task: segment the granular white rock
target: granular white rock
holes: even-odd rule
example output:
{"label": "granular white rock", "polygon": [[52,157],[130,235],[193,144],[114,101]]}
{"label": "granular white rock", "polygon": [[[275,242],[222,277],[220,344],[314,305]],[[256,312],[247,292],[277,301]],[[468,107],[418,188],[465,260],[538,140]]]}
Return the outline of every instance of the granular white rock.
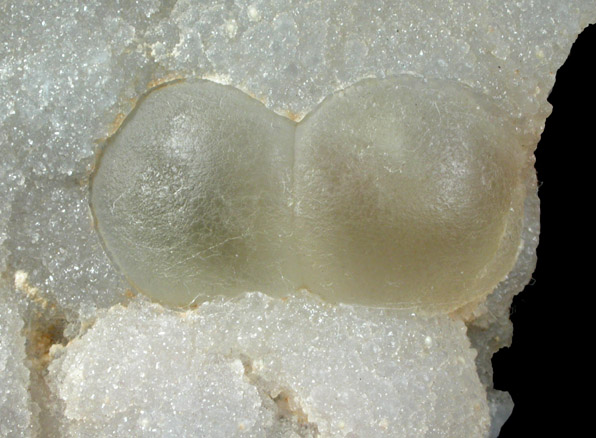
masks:
{"label": "granular white rock", "polygon": [[177,315],[148,309],[128,312],[124,309],[116,307],[83,337],[70,345],[62,358],[52,364],[51,371],[57,383],[56,395],[64,401],[64,436],[92,436],[96,437],[119,436],[165,436],[190,437],[197,436],[224,437],[256,436],[271,419],[263,410],[257,390],[245,380],[243,363],[237,358],[228,358],[196,348],[197,333]]}
{"label": "granular white rock", "polygon": [[511,270],[518,254],[527,176],[534,173],[532,152],[516,137],[517,128],[499,108],[468,88],[451,82],[422,80],[408,74],[389,79],[362,81],[329,97],[299,124],[279,116],[237,89],[207,81],[179,81],[151,91],[106,145],[92,180],[91,208],[107,252],[137,290],[166,305],[182,305],[201,302],[215,295],[233,295],[254,289],[275,296],[284,296],[302,287],[330,301],[386,307],[410,308],[447,312],[484,299]]}
{"label": "granular white rock", "polygon": [[[521,133],[531,148],[537,141],[551,106],[545,100],[577,34],[596,17],[594,0],[150,0],[141,2],[81,1],[24,2],[15,0],[0,3],[0,271],[8,279],[18,270],[27,273],[32,288],[38,288],[40,302],[52,302],[73,323],[73,335],[80,316],[91,318],[96,310],[124,300],[127,285],[105,256],[88,216],[88,178],[99,143],[114,130],[146,88],[171,78],[204,77],[235,85],[262,100],[269,108],[298,119],[328,95],[365,78],[383,78],[409,72],[426,78],[459,81],[485,94],[518,120]],[[323,430],[335,430],[341,421],[324,416],[328,405],[338,408],[338,418],[346,415],[342,400],[362,401],[365,397],[346,390],[345,398],[335,398],[324,392],[326,381],[340,384],[346,371],[352,385],[358,380],[384,382],[374,355],[399,351],[394,362],[401,371],[406,365],[400,350],[389,350],[410,338],[390,339],[383,345],[365,327],[378,327],[363,316],[353,319],[353,331],[322,344],[336,355],[327,365],[319,359],[325,354],[314,346],[306,357],[316,362],[315,371],[294,348],[319,342],[311,318],[325,318],[319,309],[326,308],[329,314],[351,312],[349,309],[322,307],[315,311],[305,303],[300,322],[296,318],[290,335],[257,332],[267,327],[284,326],[282,319],[269,326],[258,326],[263,318],[239,304],[238,312],[232,310],[236,304],[213,303],[186,317],[193,322],[143,309],[142,304],[124,311],[119,306],[103,317],[89,333],[104,331],[104,337],[89,338],[98,343],[99,350],[84,338],[72,342],[64,356],[53,365],[54,386],[74,416],[85,414],[94,419],[89,423],[65,418],[65,427],[75,433],[96,434],[102,422],[117,428],[131,424],[112,411],[102,419],[67,395],[77,393],[63,372],[78,357],[87,369],[94,369],[92,357],[98,350],[117,361],[109,347],[125,324],[139,324],[139,337],[148,341],[157,335],[153,322],[161,319],[177,322],[165,326],[175,331],[174,326],[191,324],[214,338],[194,336],[204,352],[192,352],[197,364],[216,364],[228,378],[206,397],[213,402],[206,406],[241,406],[243,418],[255,418],[252,429],[265,431],[266,436],[315,436],[314,426],[298,422],[296,415],[268,424],[273,411],[277,417],[284,399],[300,401],[298,417],[307,412]],[[537,201],[534,196],[526,200],[526,222],[519,263],[482,308],[471,315],[477,319],[468,325],[472,345],[479,351],[477,361],[481,382],[491,386],[490,354],[510,341],[511,327],[507,317],[510,297],[522,287],[534,265],[538,229]],[[11,409],[11,415],[0,419],[26,435],[33,420],[27,401],[22,321],[6,306],[0,304],[0,357],[8,374],[0,374],[1,383],[15,386],[9,404],[0,403],[0,409]],[[455,398],[418,399],[403,409],[411,415],[403,421],[416,422],[418,414],[425,422],[437,411],[419,409],[416,403],[452,409],[444,412],[446,422],[463,420],[469,401],[458,391],[463,373],[477,383],[471,371],[473,359],[461,329],[454,329],[465,362],[463,369],[444,366],[456,374],[434,380],[459,384],[441,388]],[[165,381],[132,380],[139,385],[137,403],[145,403],[162,425],[178,417],[159,417],[160,406],[167,412],[171,405],[160,405],[159,384]],[[488,408],[469,416],[466,427],[477,427],[476,432],[415,431],[415,436],[482,436],[487,432]],[[415,330],[417,341],[432,346],[434,355],[444,354],[448,365],[457,353],[451,353],[452,341]],[[286,352],[295,356],[275,358],[272,352],[262,371],[258,356],[267,357],[267,348],[258,344],[261,335],[285,345]],[[363,401],[379,428],[390,427],[390,418],[384,419],[388,400]],[[228,356],[215,346],[229,330],[241,336],[234,351],[242,351],[245,357]],[[509,401],[489,390],[489,406],[494,410],[492,437]],[[299,388],[274,402],[259,388]],[[120,352],[143,357],[134,340],[121,338]],[[406,390],[427,388],[420,379],[400,382]],[[392,318],[386,325],[422,324],[422,320]],[[338,334],[344,326],[330,318],[325,329]],[[417,357],[409,362],[421,374],[428,363]],[[239,394],[245,399],[216,401],[216,394]],[[90,375],[80,383],[90,389],[100,384]],[[241,330],[234,321],[252,317],[252,325]],[[183,416],[180,424],[196,432],[198,426]],[[262,404],[258,415],[251,401],[256,391]],[[239,373],[236,358],[243,361],[247,384]],[[364,422],[357,427],[373,431],[374,425]],[[142,368],[148,363],[127,363],[126,366]],[[172,340],[172,350],[187,348]],[[208,309],[215,315],[206,326]],[[256,309],[268,300],[255,300]],[[225,417],[237,426],[237,417]],[[344,420],[344,430],[354,425]],[[118,388],[104,388],[120,395]],[[464,326],[450,321],[446,326]]]}
{"label": "granular white rock", "polygon": [[21,332],[24,324],[13,299],[7,295],[11,292],[0,279],[0,437],[32,437],[34,421],[31,400],[28,390],[30,379],[29,371],[25,365],[25,339]]}
{"label": "granular white rock", "polygon": [[535,144],[550,108],[545,99],[574,38],[587,23],[596,19],[592,0],[564,2],[558,0],[532,1],[462,1],[445,3],[432,1],[355,0],[321,1],[257,0],[196,2],[163,0],[121,4],[90,0],[79,4],[51,0],[40,5],[23,2],[6,2],[0,15],[0,145],[2,152],[0,187],[4,194],[0,202],[0,262],[10,254],[9,266],[28,272],[32,282],[67,311],[77,313],[80,306],[104,307],[123,300],[126,285],[106,258],[90,224],[86,207],[88,173],[93,164],[98,140],[106,137],[150,85],[173,77],[210,77],[234,85],[261,99],[273,110],[299,118],[325,97],[364,78],[393,76],[404,73],[458,81],[488,95],[519,121],[519,129],[528,134],[527,144]]}
{"label": "granular white rock", "polygon": [[51,381],[57,395],[64,404],[64,426],[69,436],[108,436],[112,434],[144,436],[245,436],[285,436],[269,434],[280,424],[279,416],[295,417],[306,424],[304,430],[294,429],[299,437],[316,430],[319,436],[348,437],[415,437],[479,437],[487,435],[489,416],[485,390],[477,376],[474,362],[475,352],[469,345],[464,324],[444,316],[429,318],[393,311],[328,305],[306,294],[284,300],[271,298],[259,293],[251,293],[233,301],[209,301],[194,311],[174,312],[139,300],[127,307],[114,306],[82,337],[70,343],[50,367]]}

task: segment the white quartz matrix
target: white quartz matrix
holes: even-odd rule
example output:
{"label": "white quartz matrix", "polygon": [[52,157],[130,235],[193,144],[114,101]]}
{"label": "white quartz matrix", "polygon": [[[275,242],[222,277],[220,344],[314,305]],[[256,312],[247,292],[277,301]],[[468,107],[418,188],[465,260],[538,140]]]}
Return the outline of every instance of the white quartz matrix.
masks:
{"label": "white quartz matrix", "polygon": [[[546,98],[577,34],[596,19],[595,0],[114,0],[46,1],[0,0],[0,437],[303,437],[496,438],[513,405],[508,395],[492,389],[491,355],[512,340],[508,311],[512,297],[528,282],[535,263],[539,213],[534,172],[528,172],[518,185],[528,195],[519,202],[523,226],[512,245],[517,249],[515,266],[486,300],[452,313],[425,314],[417,309],[380,309],[340,304],[342,291],[331,291],[338,298],[333,304],[305,291],[267,295],[251,289],[233,299],[211,298],[200,305],[177,310],[163,307],[138,294],[105,252],[91,215],[89,182],[105,143],[150,89],[173,80],[208,80],[233,87],[262,102],[269,111],[298,123],[325,99],[359,82],[404,76],[466,88],[487,101],[515,127],[515,137],[531,156],[551,108]],[[347,284],[352,295],[367,294],[366,285]]]}
{"label": "white quartz matrix", "polygon": [[29,371],[25,365],[26,356],[25,351],[25,338],[20,333],[24,324],[12,300],[6,300],[8,292],[5,288],[5,284],[0,279],[0,436],[9,437],[31,436],[33,422],[31,408],[31,400],[28,390],[30,379]]}
{"label": "white quartz matrix", "polygon": [[178,313],[136,302],[127,308],[116,306],[109,311],[81,338],[73,341],[50,366],[50,375],[58,397],[64,401],[65,436],[207,436],[211,437],[330,436],[386,437],[401,436],[485,436],[488,426],[486,396],[477,376],[474,362],[475,352],[469,346],[465,325],[445,317],[428,319],[414,315],[323,304],[305,296],[281,301],[255,293],[231,302],[217,301],[203,305],[197,311]]}

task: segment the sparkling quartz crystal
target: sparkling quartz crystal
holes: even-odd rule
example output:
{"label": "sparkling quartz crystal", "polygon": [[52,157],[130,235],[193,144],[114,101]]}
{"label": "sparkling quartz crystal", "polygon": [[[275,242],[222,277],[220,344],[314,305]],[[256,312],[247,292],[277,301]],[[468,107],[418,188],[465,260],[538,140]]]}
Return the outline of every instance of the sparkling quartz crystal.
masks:
{"label": "sparkling quartz crystal", "polygon": [[[539,214],[532,154],[551,108],[546,98],[575,38],[596,16],[594,0],[477,0],[457,1],[417,0],[230,0],[60,1],[28,2],[9,0],[0,3],[0,437],[198,436],[293,437],[495,437],[513,407],[507,394],[493,389],[490,356],[511,341],[510,302],[529,280],[535,261]],[[157,91],[179,93],[171,108],[159,106],[127,143],[124,161],[108,157]],[[139,204],[93,200],[103,171],[105,187],[116,189],[136,180],[134,199],[143,200],[143,190],[165,187]],[[134,294],[136,289],[161,291],[160,300],[186,289],[185,303],[202,294],[189,309],[169,309]],[[203,80],[211,97],[178,112],[175,107],[196,99],[196,90],[179,88]],[[184,213],[188,202],[215,206],[204,217]],[[168,149],[154,141],[168,131],[178,147]],[[99,212],[116,212],[137,221],[112,222]],[[394,304],[401,309],[372,308],[355,304]],[[180,254],[204,256],[200,265]],[[186,196],[201,190],[218,196]],[[396,235],[409,245],[395,248]],[[450,233],[436,232],[436,223]]]}
{"label": "sparkling quartz crystal", "polygon": [[8,297],[6,285],[0,279],[0,436],[11,437],[30,436],[34,421],[32,401],[28,391],[30,383],[30,374],[25,364],[26,357],[25,346],[25,338],[21,333],[23,322],[14,301]]}
{"label": "sparkling quartz crystal", "polygon": [[[325,304],[305,294],[282,301],[254,292],[233,301],[215,300],[192,312],[178,313],[137,301],[127,308],[116,306],[104,315],[86,334],[69,345],[50,366],[50,379],[57,395],[65,402],[64,417],[68,436],[152,436],[158,429],[162,436],[256,437],[267,436],[486,436],[489,424],[489,414],[484,391],[476,373],[474,350],[470,348],[465,325],[446,316],[427,318],[408,313]],[[286,434],[273,433],[283,422]]]}

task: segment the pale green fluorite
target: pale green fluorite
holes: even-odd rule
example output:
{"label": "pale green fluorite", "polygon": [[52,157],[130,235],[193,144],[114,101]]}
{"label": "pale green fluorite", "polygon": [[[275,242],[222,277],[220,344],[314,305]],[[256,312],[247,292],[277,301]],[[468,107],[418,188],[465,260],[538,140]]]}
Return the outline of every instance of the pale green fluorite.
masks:
{"label": "pale green fluorite", "polygon": [[513,266],[518,246],[528,151],[523,149],[513,123],[487,99],[459,84],[402,75],[386,80],[366,80],[330,97],[298,124],[273,112],[256,100],[234,88],[203,80],[174,83],[149,92],[106,146],[92,184],[92,203],[98,229],[112,258],[137,288],[160,302],[182,306],[215,295],[236,295],[250,290],[282,296],[303,287],[332,301],[431,310],[452,310],[488,294]]}

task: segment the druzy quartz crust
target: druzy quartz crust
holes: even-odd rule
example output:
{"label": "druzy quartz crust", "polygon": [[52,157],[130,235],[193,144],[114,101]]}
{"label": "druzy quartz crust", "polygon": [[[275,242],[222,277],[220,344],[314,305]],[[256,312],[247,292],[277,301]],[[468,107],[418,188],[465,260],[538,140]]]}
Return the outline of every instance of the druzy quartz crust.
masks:
{"label": "druzy quartz crust", "polygon": [[493,1],[379,0],[212,0],[80,1],[16,2],[0,2],[0,406],[0,436],[5,437],[448,437],[497,437],[513,406],[509,395],[493,388],[490,357],[512,340],[508,305],[532,276],[538,239],[539,209],[532,155],[551,108],[546,98],[575,38],[596,16],[594,0]]}

